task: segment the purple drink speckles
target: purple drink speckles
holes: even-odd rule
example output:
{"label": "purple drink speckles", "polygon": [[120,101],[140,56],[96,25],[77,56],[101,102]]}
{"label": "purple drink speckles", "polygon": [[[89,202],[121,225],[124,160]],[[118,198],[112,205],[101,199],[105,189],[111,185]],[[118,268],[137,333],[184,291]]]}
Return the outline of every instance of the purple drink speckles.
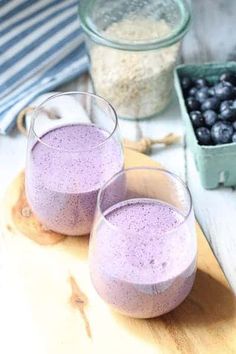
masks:
{"label": "purple drink speckles", "polygon": [[120,145],[113,137],[107,139],[109,135],[107,132],[91,124],[73,124],[59,127],[46,133],[40,138],[41,142],[36,142],[29,153],[27,166],[26,181],[26,188],[27,198],[32,209],[42,224],[51,230],[69,235],[82,235],[90,232],[94,214],[98,190],[111,176],[123,168],[123,157]]}
{"label": "purple drink speckles", "polygon": [[196,262],[196,249],[192,242],[192,238],[182,215],[170,205],[150,199],[132,199],[115,205],[104,214],[106,219],[100,219],[95,227],[95,232],[92,238],[90,249],[90,269],[92,281],[97,291],[105,301],[119,311],[132,317],[147,318],[155,317],[170,311],[181,303],[191,290],[195,276]]}

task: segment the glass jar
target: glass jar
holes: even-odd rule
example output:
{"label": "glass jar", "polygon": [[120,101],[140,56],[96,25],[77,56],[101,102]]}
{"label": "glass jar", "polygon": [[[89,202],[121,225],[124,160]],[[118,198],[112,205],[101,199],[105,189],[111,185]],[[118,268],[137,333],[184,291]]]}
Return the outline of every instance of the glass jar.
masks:
{"label": "glass jar", "polygon": [[112,177],[100,190],[97,201],[97,207],[89,247],[89,260],[91,280],[97,292],[111,307],[128,316],[140,318],[149,318],[159,316],[170,311],[176,307],[184,300],[191,290],[195,278],[197,251],[197,245],[194,216],[191,196],[187,187],[179,177],[166,170],[156,168],[138,167],[124,170]]}
{"label": "glass jar", "polygon": [[141,119],[151,117],[160,112],[167,106],[170,100],[173,83],[173,69],[177,60],[180,47],[181,40],[189,28],[191,17],[189,9],[184,0],[102,0],[80,0],[79,13],[81,25],[87,35],[87,43],[90,59],[90,69],[95,92],[108,100],[115,108],[119,117],[130,119]]}
{"label": "glass jar", "polygon": [[[123,169],[124,159],[116,113],[111,105],[102,98],[90,93],[80,92],[66,92],[53,95],[36,107],[34,111],[28,138],[28,147],[25,180],[27,200],[34,214],[45,228],[67,235],[76,236],[84,235],[90,232],[93,221],[98,192],[101,186],[116,173]],[[57,107],[65,107],[60,111]]]}

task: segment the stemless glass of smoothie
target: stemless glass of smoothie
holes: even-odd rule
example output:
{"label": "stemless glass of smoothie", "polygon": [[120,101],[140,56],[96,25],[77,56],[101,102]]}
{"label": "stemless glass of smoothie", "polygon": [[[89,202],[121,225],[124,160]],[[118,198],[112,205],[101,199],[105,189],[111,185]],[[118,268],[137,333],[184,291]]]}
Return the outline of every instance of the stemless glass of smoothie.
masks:
{"label": "stemless glass of smoothie", "polygon": [[170,311],[180,304],[190,292],[195,278],[197,246],[191,196],[188,189],[179,177],[163,169],[142,167],[124,170],[112,177],[101,189],[98,196],[96,215],[90,241],[89,257],[91,280],[98,294],[113,308],[126,315],[139,318],[150,318],[159,316]]}
{"label": "stemless glass of smoothie", "polygon": [[[51,230],[68,235],[83,235],[90,232],[95,210],[98,192],[102,185],[116,173],[122,170],[124,161],[116,114],[112,106],[102,98],[89,93],[77,92],[68,92],[54,95],[38,106],[34,112],[29,134],[26,170],[26,194],[30,207],[43,226]],[[59,106],[64,108],[59,110]]]}

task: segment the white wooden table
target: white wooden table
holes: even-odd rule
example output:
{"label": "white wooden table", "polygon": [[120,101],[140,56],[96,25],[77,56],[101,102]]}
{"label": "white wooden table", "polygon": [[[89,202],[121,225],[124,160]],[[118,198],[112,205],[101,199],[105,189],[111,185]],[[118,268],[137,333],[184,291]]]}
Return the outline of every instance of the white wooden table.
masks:
{"label": "white wooden table", "polygon": [[[183,143],[166,148],[153,148],[151,156],[167,168],[181,176],[190,187],[193,197],[196,216],[204,231],[234,291],[236,292],[236,193],[234,188],[223,188],[213,191],[206,191],[201,187],[199,179],[191,154]],[[236,0],[192,0],[194,19],[191,31],[184,40],[182,51],[182,62],[223,61],[236,59],[235,26]],[[172,103],[166,112],[155,118],[140,122],[120,121],[122,136],[132,139],[137,139],[143,136],[153,137],[160,137],[170,132],[184,134],[180,113],[176,97],[173,97]],[[10,137],[0,137],[0,197],[2,196],[9,182],[23,167],[25,162],[26,138],[15,132]],[[60,88],[61,91],[78,90],[91,90],[91,86],[85,76]]]}

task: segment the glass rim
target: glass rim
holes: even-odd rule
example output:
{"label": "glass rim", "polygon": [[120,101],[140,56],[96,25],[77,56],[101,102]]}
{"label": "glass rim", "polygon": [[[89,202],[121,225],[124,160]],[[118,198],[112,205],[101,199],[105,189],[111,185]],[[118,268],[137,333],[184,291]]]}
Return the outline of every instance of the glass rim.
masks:
{"label": "glass rim", "polygon": [[[62,152],[74,153],[81,152],[85,152],[87,151],[96,149],[103,145],[105,145],[109,139],[113,137],[118,128],[118,119],[117,114],[114,108],[107,100],[100,96],[93,93],[81,91],[69,91],[65,92],[60,92],[52,95],[39,104],[38,106],[34,108],[30,125],[30,129],[39,143],[43,144],[45,146],[50,149]],[[41,138],[36,132],[34,128],[35,128],[35,122],[38,117],[37,114],[44,105],[48,102],[55,98],[63,96],[71,96],[74,95],[89,96],[99,100],[107,105],[110,109],[112,114],[111,114],[114,119],[114,127],[107,137],[100,143],[85,149],[66,149],[58,148],[49,144],[45,143]],[[91,125],[96,125],[91,122]],[[79,123],[82,124],[88,124],[86,123]],[[71,126],[74,123],[70,123]],[[60,127],[59,125],[58,128]]]}
{"label": "glass rim", "polygon": [[145,51],[158,49],[167,47],[172,45],[181,40],[186,33],[189,29],[191,22],[192,17],[189,5],[187,4],[185,0],[174,0],[176,4],[180,10],[181,17],[181,21],[171,33],[167,36],[162,39],[149,41],[140,43],[129,43],[115,40],[104,37],[101,31],[97,30],[93,25],[92,21],[88,18],[89,11],[91,10],[91,6],[96,2],[93,0],[83,0],[87,4],[83,7],[80,3],[78,10],[81,26],[83,29],[90,37],[93,41],[99,44],[117,49],[129,51]]}
{"label": "glass rim", "polygon": [[[163,233],[166,234],[171,233],[175,230],[179,228],[184,224],[186,223],[190,216],[192,212],[193,208],[193,201],[191,193],[186,183],[176,174],[164,168],[158,167],[141,166],[139,167],[132,167],[124,169],[118,172],[112,176],[109,180],[105,182],[98,192],[97,203],[96,205],[99,212],[99,216],[98,221],[100,218],[111,227],[114,229],[118,229],[120,228],[116,226],[111,223],[111,222],[107,220],[106,216],[102,210],[101,209],[101,196],[102,194],[109,185],[111,183],[121,175],[131,171],[140,171],[142,170],[147,171],[147,170],[151,171],[160,172],[166,174],[170,176],[179,182],[186,191],[189,199],[189,206],[188,211],[185,216],[184,214],[183,217],[183,221],[182,221],[176,226],[170,230]],[[104,211],[106,212],[109,208],[108,208]],[[158,198],[153,198],[154,200]]]}

